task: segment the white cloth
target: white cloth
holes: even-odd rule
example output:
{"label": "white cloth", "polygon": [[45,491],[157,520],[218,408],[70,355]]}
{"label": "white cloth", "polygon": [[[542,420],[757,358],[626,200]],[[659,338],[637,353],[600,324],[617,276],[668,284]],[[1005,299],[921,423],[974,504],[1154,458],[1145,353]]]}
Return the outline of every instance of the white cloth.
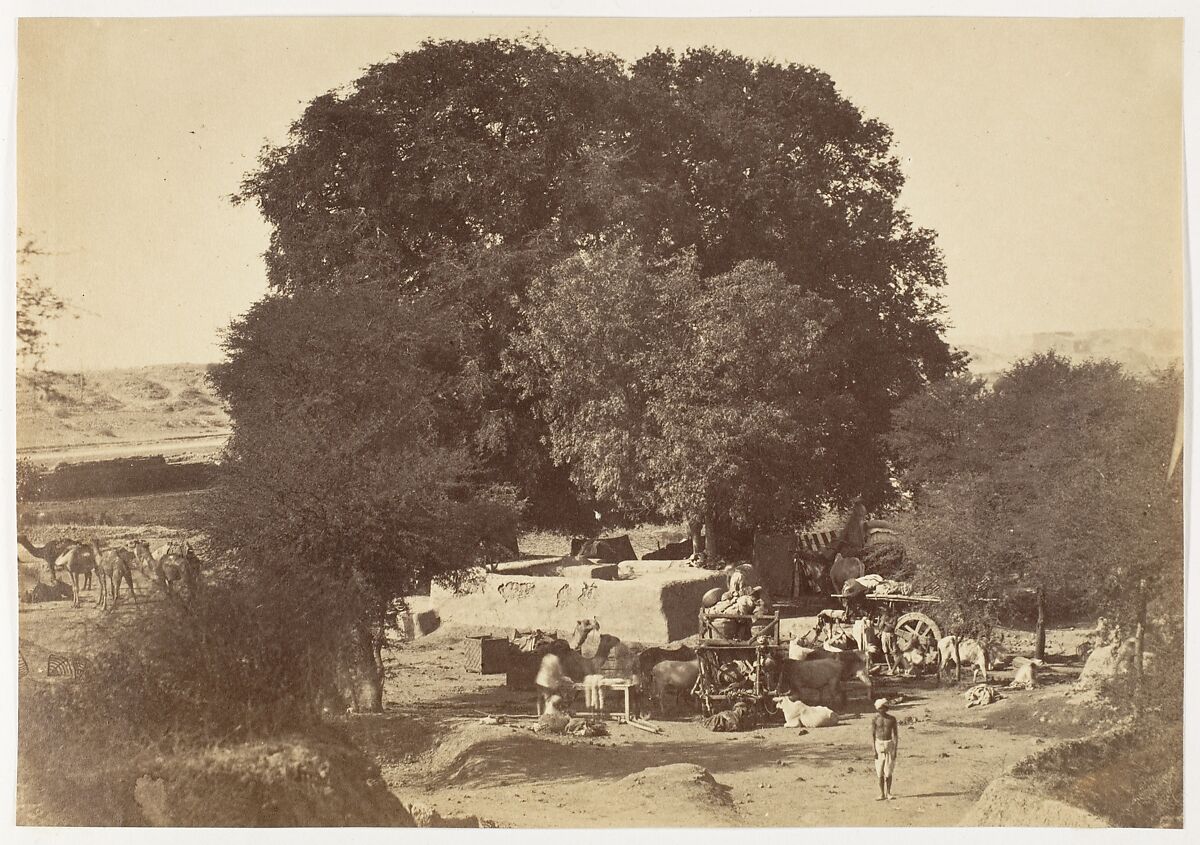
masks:
{"label": "white cloth", "polygon": [[890,778],[894,770],[897,753],[897,739],[885,740],[875,739],[875,767],[877,776]]}

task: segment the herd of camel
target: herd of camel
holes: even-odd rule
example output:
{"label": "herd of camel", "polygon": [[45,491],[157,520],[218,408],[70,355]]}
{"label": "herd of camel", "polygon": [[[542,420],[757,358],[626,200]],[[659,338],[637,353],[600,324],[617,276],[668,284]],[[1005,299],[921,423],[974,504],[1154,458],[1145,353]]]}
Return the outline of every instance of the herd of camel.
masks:
{"label": "herd of camel", "polygon": [[17,542],[28,552],[46,563],[52,580],[56,580],[59,570],[70,574],[72,590],[72,607],[80,607],[81,581],[83,590],[91,589],[93,572],[98,576],[100,592],[96,605],[106,610],[113,609],[119,600],[121,583],[125,582],[136,605],[137,597],[131,571],[136,566],[167,595],[176,595],[182,589],[190,595],[200,584],[200,561],[188,542],[170,544],[157,558],[151,551],[148,543],[142,540],[134,541],[131,548],[121,546],[102,548],[96,538],[86,543],[74,540],[53,540],[40,547],[33,545],[25,535],[18,535]]}

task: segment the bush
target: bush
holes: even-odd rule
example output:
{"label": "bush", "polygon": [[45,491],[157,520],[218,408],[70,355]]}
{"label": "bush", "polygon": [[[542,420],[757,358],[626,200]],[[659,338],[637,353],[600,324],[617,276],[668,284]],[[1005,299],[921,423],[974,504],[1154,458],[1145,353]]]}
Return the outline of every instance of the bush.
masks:
{"label": "bush", "polygon": [[46,473],[41,467],[26,459],[18,459],[16,463],[16,498],[18,502],[27,502],[35,500],[40,496]]}

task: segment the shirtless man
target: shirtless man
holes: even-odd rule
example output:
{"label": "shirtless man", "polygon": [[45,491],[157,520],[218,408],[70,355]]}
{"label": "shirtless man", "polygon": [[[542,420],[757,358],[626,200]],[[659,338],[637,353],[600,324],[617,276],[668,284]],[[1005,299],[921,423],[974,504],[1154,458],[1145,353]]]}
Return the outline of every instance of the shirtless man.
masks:
{"label": "shirtless man", "polygon": [[888,713],[888,701],[882,698],[875,701],[874,705],[877,712],[871,723],[871,734],[880,793],[878,800],[891,800],[895,797],[891,794],[892,778],[898,746],[898,727],[896,719]]}
{"label": "shirtless man", "polygon": [[880,615],[877,630],[880,642],[880,647],[889,675],[894,675],[898,669],[896,638],[896,617],[889,609],[885,609]]}

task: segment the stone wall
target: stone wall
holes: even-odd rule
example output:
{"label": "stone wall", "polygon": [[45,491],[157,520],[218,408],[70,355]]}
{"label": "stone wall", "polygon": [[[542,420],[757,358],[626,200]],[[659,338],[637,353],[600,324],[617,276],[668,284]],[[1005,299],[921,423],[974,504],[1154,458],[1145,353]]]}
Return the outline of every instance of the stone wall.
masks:
{"label": "stone wall", "polygon": [[615,581],[581,577],[544,577],[498,573],[483,575],[457,591],[434,585],[429,598],[443,625],[499,633],[537,629],[569,634],[581,618],[597,618],[603,631],[627,641],[646,643],[667,643],[696,634],[701,597],[708,589],[725,585],[724,573],[690,568],[668,569],[662,573]]}

